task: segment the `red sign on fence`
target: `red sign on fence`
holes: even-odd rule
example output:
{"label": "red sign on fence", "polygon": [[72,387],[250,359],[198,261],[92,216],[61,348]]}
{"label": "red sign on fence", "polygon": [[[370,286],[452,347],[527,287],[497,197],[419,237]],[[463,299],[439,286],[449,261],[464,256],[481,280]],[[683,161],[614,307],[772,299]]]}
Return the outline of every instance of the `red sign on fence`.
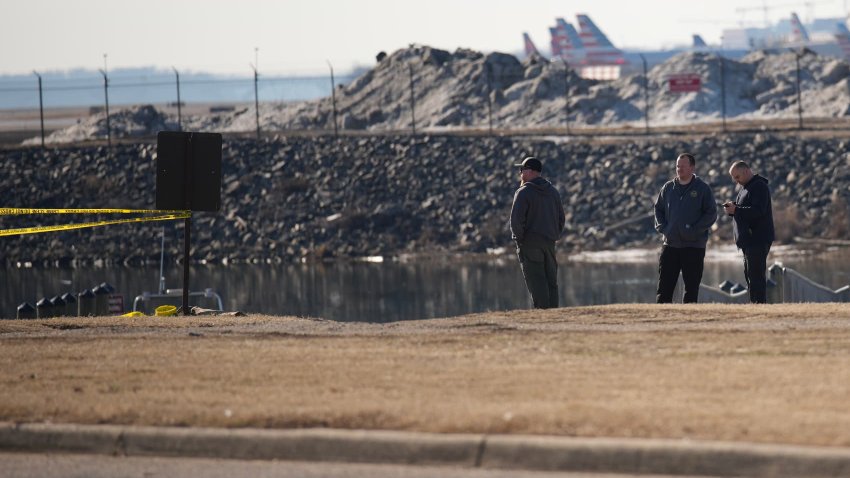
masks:
{"label": "red sign on fence", "polygon": [[697,92],[701,90],[701,77],[697,74],[677,74],[668,76],[668,91],[672,93],[676,93]]}

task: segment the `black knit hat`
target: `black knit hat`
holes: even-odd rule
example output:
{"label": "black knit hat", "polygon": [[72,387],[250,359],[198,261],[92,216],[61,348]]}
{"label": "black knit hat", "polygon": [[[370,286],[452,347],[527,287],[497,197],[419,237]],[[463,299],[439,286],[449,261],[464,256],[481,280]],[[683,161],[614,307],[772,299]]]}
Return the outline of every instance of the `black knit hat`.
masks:
{"label": "black knit hat", "polygon": [[538,172],[542,172],[542,163],[537,158],[533,157],[527,157],[519,164],[514,164],[515,167],[519,167],[522,170],[526,169],[530,169]]}

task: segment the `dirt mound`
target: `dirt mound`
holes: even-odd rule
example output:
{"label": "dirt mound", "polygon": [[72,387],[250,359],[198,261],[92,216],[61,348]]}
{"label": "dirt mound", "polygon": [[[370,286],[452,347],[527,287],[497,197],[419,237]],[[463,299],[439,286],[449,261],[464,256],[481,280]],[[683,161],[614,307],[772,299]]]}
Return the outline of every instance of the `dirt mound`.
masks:
{"label": "dirt mound", "polygon": [[[553,127],[565,123],[565,95],[569,84],[569,121],[575,125],[611,125],[643,121],[646,102],[644,88],[648,80],[649,110],[651,122],[656,125],[718,120],[723,113],[722,96],[725,85],[726,114],[729,119],[768,119],[793,117],[797,114],[796,55],[800,55],[802,105],[806,117],[834,117],[847,115],[850,108],[850,67],[847,62],[818,55],[811,51],[793,52],[757,51],[737,61],[712,53],[688,52],[677,55],[651,69],[647,80],[641,75],[633,75],[609,82],[598,82],[581,78],[562,64],[533,57],[522,63],[512,56],[498,53],[484,54],[468,50],[452,53],[427,47],[411,47],[394,53],[349,85],[339,87],[336,94],[340,128],[351,130],[380,130],[410,128],[411,119],[410,80],[413,72],[416,124],[418,128],[436,130],[448,127],[484,126],[488,120],[488,94],[492,100],[494,125],[504,128]],[[261,127],[268,129],[333,129],[332,99],[323,99],[291,105],[264,105],[260,107]],[[223,131],[248,131],[255,127],[255,115],[252,107],[214,120],[201,118],[193,124],[203,130],[212,122]],[[667,80],[671,74],[692,73],[700,75],[704,86],[700,92],[678,94],[667,92]]]}
{"label": "dirt mound", "polygon": [[[337,105],[336,123],[342,130],[370,130],[379,131],[409,129],[414,118],[417,129],[433,131],[454,128],[482,127],[488,124],[491,103],[494,127],[513,129],[564,126],[568,108],[570,124],[577,126],[619,125],[643,121],[646,108],[645,85],[648,89],[650,122],[658,126],[720,119],[725,95],[726,116],[730,119],[764,119],[791,118],[797,115],[796,61],[799,54],[802,106],[806,117],[836,117],[850,114],[850,67],[847,62],[818,55],[812,51],[790,52],[757,51],[737,61],[708,52],[683,52],[652,68],[647,76],[633,75],[609,82],[586,81],[561,63],[533,57],[521,62],[511,55],[459,49],[453,53],[425,46],[414,46],[394,52],[348,85],[339,85],[335,93]],[[268,103],[260,105],[260,125],[263,130],[333,130],[335,118],[331,96],[307,102],[279,104]],[[176,128],[174,119],[147,106],[115,113],[111,126],[114,137],[153,135],[159,129]],[[257,115],[253,106],[233,112],[187,118],[184,126],[186,130],[230,132],[254,131]],[[101,116],[50,135],[47,142],[63,142],[105,138],[105,116]],[[676,94],[667,91],[668,76],[680,73],[700,74],[703,84],[702,91]],[[564,100],[569,90],[569,108]]]}
{"label": "dirt mound", "polygon": [[[177,129],[177,120],[170,115],[161,112],[151,105],[144,105],[121,109],[109,115],[109,130],[112,138],[123,138],[155,136],[158,131]],[[107,138],[107,123],[106,112],[98,114],[67,128],[55,131],[45,138],[45,143],[66,143]],[[40,138],[31,138],[23,142],[24,145],[40,145]]]}

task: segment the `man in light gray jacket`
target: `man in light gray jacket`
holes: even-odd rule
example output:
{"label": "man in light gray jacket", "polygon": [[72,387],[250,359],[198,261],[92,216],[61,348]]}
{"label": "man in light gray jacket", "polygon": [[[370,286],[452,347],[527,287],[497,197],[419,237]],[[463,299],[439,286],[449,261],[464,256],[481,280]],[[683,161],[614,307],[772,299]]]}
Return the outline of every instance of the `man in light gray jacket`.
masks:
{"label": "man in light gray jacket", "polygon": [[678,156],[676,163],[676,177],[663,186],[655,203],[655,229],[664,236],[663,245],[659,261],[659,274],[656,299],[657,303],[671,303],[675,287],[681,272],[684,284],[683,303],[694,303],[698,301],[699,286],[703,272],[705,251],[710,229],[717,218],[717,207],[712,190],[707,184],[694,174],[696,161],[692,154],[684,153]]}
{"label": "man in light gray jacket", "polygon": [[515,193],[512,207],[510,225],[513,239],[517,247],[517,252],[524,278],[535,308],[555,308],[559,306],[557,276],[557,262],[555,254],[555,243],[560,237],[565,225],[565,215],[560,195],[550,182],[542,177],[542,163],[534,157],[528,157],[520,164],[514,164],[520,168],[521,186]]}

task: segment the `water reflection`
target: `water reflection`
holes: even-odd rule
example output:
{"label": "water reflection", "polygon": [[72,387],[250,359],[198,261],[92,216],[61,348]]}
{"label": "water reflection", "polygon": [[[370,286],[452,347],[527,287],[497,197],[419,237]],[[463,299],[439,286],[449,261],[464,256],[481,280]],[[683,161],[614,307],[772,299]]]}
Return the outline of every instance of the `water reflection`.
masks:
{"label": "water reflection", "polygon": [[[256,313],[318,317],[342,321],[363,321],[382,322],[451,316],[469,313],[527,308],[531,306],[518,266],[512,257],[482,261],[465,261],[454,258],[411,262],[245,265],[193,267],[191,272],[193,291],[211,287],[222,295],[227,309]],[[126,307],[131,308],[134,297],[144,291],[156,292],[159,268],[115,268],[65,270],[13,269],[0,270],[0,316],[14,318],[16,306],[24,300],[34,304],[36,300],[90,287],[105,281],[124,294]],[[645,259],[623,263],[597,263],[561,261],[559,272],[562,305],[567,306],[653,301],[656,281],[656,258],[651,251]],[[787,265],[834,289],[850,283],[850,250],[840,250],[818,255],[771,256],[771,260],[780,259]],[[738,260],[707,260],[703,283],[716,284],[727,279],[743,283],[742,266]],[[169,287],[179,287],[183,271],[176,267],[167,271],[166,282]]]}

